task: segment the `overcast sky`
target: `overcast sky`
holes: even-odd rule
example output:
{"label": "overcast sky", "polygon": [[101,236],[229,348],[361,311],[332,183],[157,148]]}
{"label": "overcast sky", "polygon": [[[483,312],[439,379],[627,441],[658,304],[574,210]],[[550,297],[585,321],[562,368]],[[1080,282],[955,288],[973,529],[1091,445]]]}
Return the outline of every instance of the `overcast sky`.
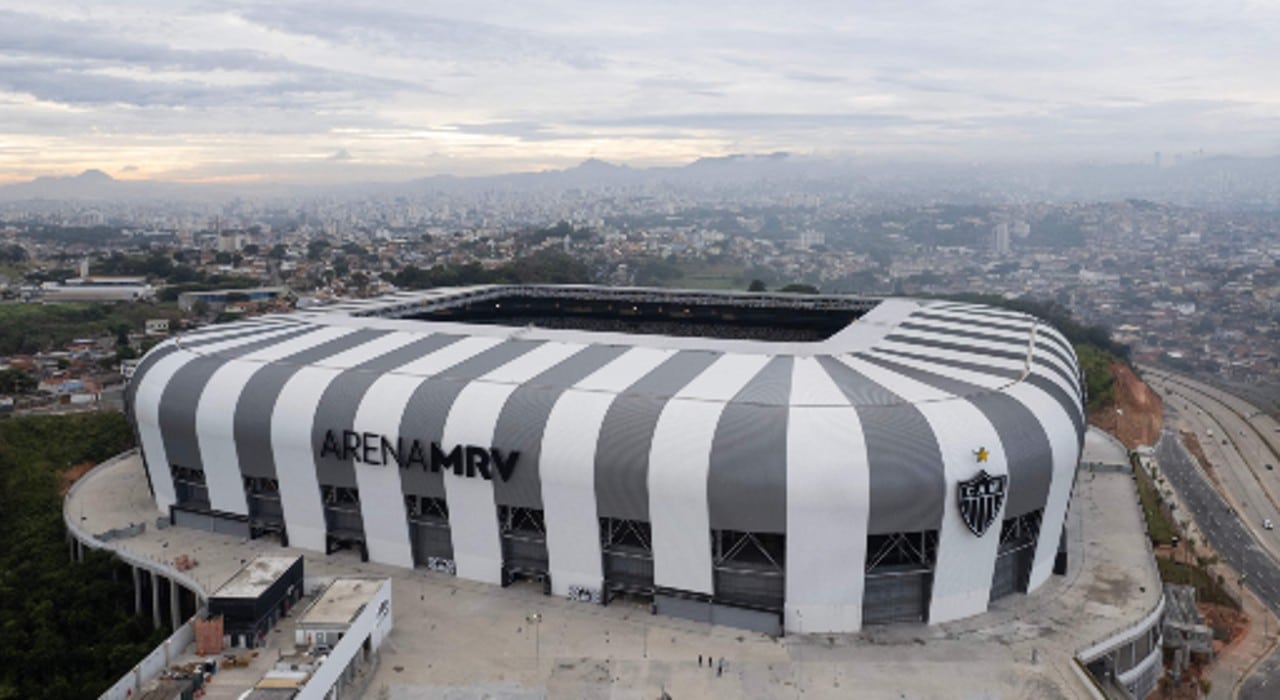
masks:
{"label": "overcast sky", "polygon": [[682,163],[701,156],[774,151],[914,160],[1149,161],[1154,151],[1275,155],[1280,153],[1280,2],[1080,0],[1068,3],[852,2],[749,3],[742,0],[613,2],[542,1],[380,2],[371,10],[352,2],[88,1],[0,2],[0,182],[99,168],[117,177],[195,180],[279,179],[317,181],[400,179],[438,173],[472,174],[565,167],[590,157],[641,165]]}

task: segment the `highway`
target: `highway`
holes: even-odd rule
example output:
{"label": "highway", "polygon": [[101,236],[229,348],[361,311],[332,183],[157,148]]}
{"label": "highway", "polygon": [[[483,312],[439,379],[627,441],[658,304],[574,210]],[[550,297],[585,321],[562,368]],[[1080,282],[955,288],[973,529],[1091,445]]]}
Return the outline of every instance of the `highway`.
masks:
{"label": "highway", "polygon": [[[1150,385],[1165,399],[1165,429],[1156,447],[1156,456],[1162,472],[1190,510],[1209,545],[1237,571],[1245,573],[1245,583],[1274,614],[1280,615],[1280,565],[1273,551],[1280,548],[1276,532],[1262,529],[1261,518],[1270,517],[1279,523],[1274,496],[1280,489],[1274,470],[1266,470],[1265,464],[1274,462],[1273,448],[1262,434],[1272,420],[1244,402],[1178,375],[1142,368]],[[1240,698],[1263,700],[1277,697],[1280,686],[1280,649],[1263,661],[1241,687]],[[1196,433],[1223,487],[1239,507],[1238,513],[1209,481],[1192,455],[1181,446],[1177,429],[1189,429]],[[1224,430],[1228,431],[1227,444],[1222,444]]]}
{"label": "highway", "polygon": [[1280,560],[1280,530],[1267,531],[1262,527],[1265,518],[1280,527],[1280,472],[1275,468],[1280,462],[1273,440],[1275,421],[1242,400],[1196,381],[1164,371],[1143,367],[1142,371],[1149,384],[1173,411],[1166,419],[1166,425],[1194,432],[1227,498],[1248,527],[1276,558]]}

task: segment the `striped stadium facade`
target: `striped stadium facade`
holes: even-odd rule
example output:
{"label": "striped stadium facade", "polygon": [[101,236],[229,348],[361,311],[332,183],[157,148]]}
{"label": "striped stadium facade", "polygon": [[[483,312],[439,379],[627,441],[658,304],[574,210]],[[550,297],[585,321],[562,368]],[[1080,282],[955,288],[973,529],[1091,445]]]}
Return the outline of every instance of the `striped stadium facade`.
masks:
{"label": "striped stadium facade", "polygon": [[[1082,385],[1074,350],[1055,329],[1028,315],[977,305],[940,301],[567,287],[493,286],[415,292],[199,329],[157,345],[140,363],[125,395],[157,507],[176,523],[251,537],[273,534],[289,545],[326,553],[347,547],[378,563],[430,569],[496,585],[535,579],[550,593],[597,604],[632,595],[651,601],[655,612],[777,633],[849,632],[869,624],[902,621],[944,622],[983,613],[993,599],[1038,588],[1063,561],[1060,540],[1084,433]],[[511,300],[532,299],[550,309],[574,303],[690,314],[707,305],[794,320],[810,313],[835,314],[837,329],[817,340],[734,339],[467,322],[456,309],[498,307]]]}

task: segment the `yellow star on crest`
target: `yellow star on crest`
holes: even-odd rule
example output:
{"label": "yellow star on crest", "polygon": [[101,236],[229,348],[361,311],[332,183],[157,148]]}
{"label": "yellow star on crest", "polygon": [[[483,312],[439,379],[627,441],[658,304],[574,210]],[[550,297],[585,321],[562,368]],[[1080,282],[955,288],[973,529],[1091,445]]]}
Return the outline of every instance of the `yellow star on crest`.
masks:
{"label": "yellow star on crest", "polygon": [[985,447],[981,447],[974,452],[978,462],[983,463],[987,462],[990,455],[989,451]]}

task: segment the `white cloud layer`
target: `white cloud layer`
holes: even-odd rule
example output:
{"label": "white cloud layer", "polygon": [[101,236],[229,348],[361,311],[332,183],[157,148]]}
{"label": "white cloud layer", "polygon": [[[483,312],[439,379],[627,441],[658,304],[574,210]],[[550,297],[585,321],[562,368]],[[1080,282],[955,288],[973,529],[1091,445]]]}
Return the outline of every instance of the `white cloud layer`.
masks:
{"label": "white cloud layer", "polygon": [[1280,151],[1280,3],[1243,1],[1022,3],[1014,2],[808,2],[757,4],[739,1],[611,3],[563,1],[433,3],[257,2],[126,0],[92,2],[0,2],[0,182],[98,167],[124,177],[280,179],[314,181],[401,178],[443,172],[466,174],[565,166],[591,156],[639,164],[668,163],[739,151],[787,151],[948,160],[1138,160],[1156,151],[1273,155]]}

